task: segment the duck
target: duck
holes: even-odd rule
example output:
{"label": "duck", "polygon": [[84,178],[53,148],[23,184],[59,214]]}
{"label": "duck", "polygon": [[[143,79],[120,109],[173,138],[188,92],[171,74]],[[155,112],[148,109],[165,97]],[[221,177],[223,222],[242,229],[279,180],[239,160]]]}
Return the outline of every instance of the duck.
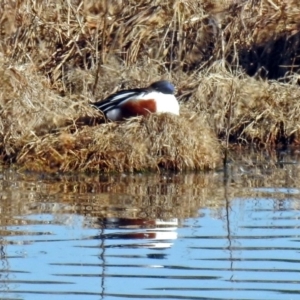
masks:
{"label": "duck", "polygon": [[152,113],[169,113],[175,115],[179,115],[180,108],[179,107],[179,103],[175,95],[175,88],[173,84],[166,80],[161,80],[153,83],[149,86],[144,88],[138,88],[122,90],[110,95],[106,99],[92,103],[92,106],[101,111],[109,121],[121,121],[132,117],[141,116],[146,116]]}

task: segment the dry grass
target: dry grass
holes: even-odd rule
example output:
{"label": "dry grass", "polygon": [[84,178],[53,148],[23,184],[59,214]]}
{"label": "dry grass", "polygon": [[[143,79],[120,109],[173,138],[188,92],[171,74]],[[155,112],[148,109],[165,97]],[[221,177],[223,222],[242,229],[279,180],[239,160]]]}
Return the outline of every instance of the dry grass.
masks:
{"label": "dry grass", "polygon": [[78,117],[86,114],[90,111],[95,114],[95,112],[85,104],[82,104],[87,100],[79,96],[75,98],[62,97],[54,91],[50,89],[50,85],[46,78],[39,75],[33,70],[31,66],[23,66],[18,69],[11,67],[0,59],[1,96],[0,101],[1,109],[0,113],[1,117],[0,122],[0,148],[4,159],[14,159],[24,145],[32,143],[39,137],[60,130],[69,123],[73,122]]}
{"label": "dry grass", "polygon": [[[253,142],[268,146],[282,143],[297,142],[299,137],[298,73],[300,62],[299,31],[300,25],[298,0],[190,1],[177,0],[172,2],[164,0],[149,1],[121,0],[102,1],[74,0],[68,1],[14,0],[3,0],[0,4],[0,153],[3,161],[16,162],[27,169],[59,171],[83,170],[114,171],[156,170],[162,167],[174,170],[214,168],[220,161],[221,154],[217,136],[227,144],[228,140],[246,143]],[[183,113],[179,118],[168,116],[152,116],[145,119],[137,118],[118,124],[104,123],[100,114],[89,107],[89,102],[103,98],[117,89],[147,85],[161,78],[172,80],[177,87]],[[280,81],[268,81],[280,77],[285,77]]]}
{"label": "dry grass", "polygon": [[194,88],[193,95],[186,104],[192,111],[206,113],[210,124],[219,137],[229,137],[231,141],[242,143],[258,143],[264,146],[275,146],[282,144],[296,143],[299,139],[300,109],[299,101],[300,95],[300,90],[298,86],[293,84],[283,83],[276,81],[267,81],[260,79],[250,78],[241,72],[233,74],[219,65],[215,65],[208,70],[207,73],[202,72],[199,77],[200,84]]}
{"label": "dry grass", "polygon": [[25,146],[20,152],[17,158],[18,163],[22,164],[26,168],[35,170],[64,171],[76,170],[117,171],[117,172],[158,170],[162,168],[172,170],[184,170],[188,169],[197,170],[208,168],[214,168],[220,157],[219,145],[202,117],[196,117],[186,113],[183,118],[165,114],[161,115],[152,115],[147,118],[138,117],[119,124],[113,123],[102,124],[94,127],[87,127],[77,130],[69,128],[56,134],[49,134]]}

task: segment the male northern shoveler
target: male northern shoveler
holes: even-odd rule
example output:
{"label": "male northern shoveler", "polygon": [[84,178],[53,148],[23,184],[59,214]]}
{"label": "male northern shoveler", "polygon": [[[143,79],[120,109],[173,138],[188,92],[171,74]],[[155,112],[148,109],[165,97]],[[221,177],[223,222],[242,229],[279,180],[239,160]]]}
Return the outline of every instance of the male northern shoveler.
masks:
{"label": "male northern shoveler", "polygon": [[125,90],[122,90],[113,94],[101,101],[93,103],[92,105],[103,112],[107,118],[113,121],[119,121],[128,118],[141,115],[144,116],[153,113],[171,113],[179,116],[179,103],[174,95],[175,89],[172,83],[165,80],[152,83],[149,87]]}

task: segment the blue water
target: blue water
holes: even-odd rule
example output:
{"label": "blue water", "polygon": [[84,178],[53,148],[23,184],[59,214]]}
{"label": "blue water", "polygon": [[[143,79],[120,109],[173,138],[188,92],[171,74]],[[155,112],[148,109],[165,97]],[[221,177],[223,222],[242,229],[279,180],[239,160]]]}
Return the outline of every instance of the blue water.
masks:
{"label": "blue water", "polygon": [[223,171],[204,174],[169,175],[75,176],[44,177],[36,174],[19,174],[9,170],[2,173],[0,193],[1,225],[0,299],[204,299],[279,299],[300,299],[300,192],[297,163],[279,168],[273,165],[272,171],[265,172],[260,168],[251,168],[250,172],[236,168],[225,179]]}

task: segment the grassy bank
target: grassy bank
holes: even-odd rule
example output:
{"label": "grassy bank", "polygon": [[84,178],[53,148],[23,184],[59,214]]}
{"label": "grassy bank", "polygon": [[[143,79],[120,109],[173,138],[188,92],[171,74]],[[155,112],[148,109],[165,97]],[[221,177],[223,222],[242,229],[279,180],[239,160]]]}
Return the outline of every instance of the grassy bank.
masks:
{"label": "grassy bank", "polygon": [[[251,0],[245,1],[151,1],[117,0],[105,1],[3,0],[0,5],[0,114],[0,154],[3,162],[15,163],[26,169],[45,171],[66,171],[81,170],[118,171],[157,170],[161,168],[176,170],[196,170],[214,168],[221,162],[223,149],[234,143],[276,147],[280,145],[297,144],[299,137],[299,109],[298,100],[300,95],[298,75],[300,59],[299,33],[300,23],[298,3],[292,0],[278,1]],[[168,79],[176,85],[181,107],[181,116],[153,115],[147,118],[135,118],[119,123],[107,123],[101,114],[90,107],[89,103],[102,99],[117,89],[146,86],[159,79]]]}

